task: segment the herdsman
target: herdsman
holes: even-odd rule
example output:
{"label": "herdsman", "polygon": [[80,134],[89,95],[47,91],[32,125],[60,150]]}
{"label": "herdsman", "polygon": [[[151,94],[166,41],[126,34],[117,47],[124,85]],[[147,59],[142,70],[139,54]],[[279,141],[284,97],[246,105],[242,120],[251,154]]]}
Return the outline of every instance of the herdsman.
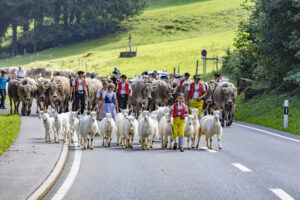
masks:
{"label": "herdsman", "polygon": [[119,82],[118,82],[116,90],[117,90],[117,95],[118,105],[120,109],[125,109],[127,108],[128,96],[131,96],[132,94],[132,90],[130,84],[126,81],[127,77],[127,76],[123,74],[121,77],[121,81]]}
{"label": "herdsman", "polygon": [[1,95],[0,102],[0,109],[4,109],[6,108],[5,105],[6,91],[6,87],[7,83],[11,80],[10,79],[9,77],[6,77],[6,71],[2,70],[0,78],[0,97]]}
{"label": "herdsman", "polygon": [[184,151],[183,147],[184,141],[184,133],[185,121],[185,117],[188,116],[188,105],[187,107],[184,103],[184,97],[183,93],[179,93],[177,98],[177,102],[172,105],[169,115],[169,120],[170,122],[172,116],[173,118],[173,133],[172,138],[173,136],[174,144],[173,149],[176,150],[177,148],[177,138],[179,134],[180,146],[180,151],[182,152]]}
{"label": "herdsman", "polygon": [[198,115],[199,119],[201,117],[202,109],[203,111],[204,98],[206,97],[207,91],[206,86],[204,83],[200,82],[201,78],[201,76],[199,75],[194,75],[194,82],[190,83],[188,87],[187,86],[188,96],[188,100],[187,102],[189,107],[191,108],[195,108],[199,110]]}
{"label": "herdsman", "polygon": [[15,73],[16,73],[17,79],[21,81],[22,80],[23,80],[26,74],[25,70],[21,67],[23,66],[19,66]]}
{"label": "herdsman", "polygon": [[[74,111],[77,111],[79,108],[79,103],[81,107],[80,111],[80,114],[82,114],[84,113],[85,105],[85,100],[87,93],[89,89],[88,88],[88,83],[86,79],[84,77],[84,72],[82,71],[80,71],[76,74],[78,74],[78,77],[72,81],[71,95],[74,91],[75,98],[74,105]],[[71,96],[72,99],[72,94]]]}
{"label": "herdsman", "polygon": [[218,83],[222,83],[223,81],[221,77],[221,74],[220,73],[216,73],[214,74],[216,82]]}
{"label": "herdsman", "polygon": [[182,93],[182,86],[187,80],[188,82],[188,80],[190,76],[190,75],[187,71],[184,75],[184,78],[183,78],[179,81],[177,86],[175,90],[175,95],[178,91],[178,93]]}

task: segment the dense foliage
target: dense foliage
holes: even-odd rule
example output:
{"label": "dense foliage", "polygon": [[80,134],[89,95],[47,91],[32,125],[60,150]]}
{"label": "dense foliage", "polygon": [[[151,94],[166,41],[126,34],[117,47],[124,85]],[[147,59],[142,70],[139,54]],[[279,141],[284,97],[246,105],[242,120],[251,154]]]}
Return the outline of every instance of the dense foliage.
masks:
{"label": "dense foliage", "polygon": [[236,78],[243,77],[250,78],[263,85],[268,88],[283,91],[299,90],[300,82],[300,0],[251,0],[254,4],[244,7],[250,11],[250,18],[245,22],[241,22],[235,42],[236,50],[232,52],[228,50],[224,65],[224,70],[231,73],[233,72]]}
{"label": "dense foliage", "polygon": [[11,54],[23,53],[25,48],[27,52],[35,52],[44,49],[80,41],[84,39],[104,35],[116,29],[119,23],[128,17],[139,13],[145,6],[145,0],[0,0],[0,8],[1,12],[0,19],[0,37],[4,37],[8,29],[12,28]]}

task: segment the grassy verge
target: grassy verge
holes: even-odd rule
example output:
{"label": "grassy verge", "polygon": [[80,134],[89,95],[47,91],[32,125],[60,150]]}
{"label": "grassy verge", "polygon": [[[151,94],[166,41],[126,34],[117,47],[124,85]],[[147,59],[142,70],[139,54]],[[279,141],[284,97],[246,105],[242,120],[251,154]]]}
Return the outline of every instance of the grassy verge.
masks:
{"label": "grassy verge", "polygon": [[0,133],[0,154],[1,154],[7,150],[14,141],[17,135],[20,130],[21,119],[19,115],[14,115],[2,114],[4,115],[0,115],[0,128],[1,126]]}
{"label": "grassy verge", "polygon": [[[289,132],[295,134],[300,135],[300,97],[291,97],[282,95],[266,94],[259,97],[256,97],[248,101],[244,101],[244,94],[241,94],[238,98],[237,106],[236,109],[235,120],[237,120],[264,126]],[[283,129],[283,108],[284,110],[283,104],[285,99],[289,100],[289,124],[287,129]]]}

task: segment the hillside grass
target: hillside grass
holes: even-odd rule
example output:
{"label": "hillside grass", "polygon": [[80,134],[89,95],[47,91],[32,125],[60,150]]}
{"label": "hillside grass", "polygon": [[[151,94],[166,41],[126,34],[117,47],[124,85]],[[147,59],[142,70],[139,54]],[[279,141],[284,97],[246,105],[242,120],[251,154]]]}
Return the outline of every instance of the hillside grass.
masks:
{"label": "hillside grass", "polygon": [[19,115],[15,114],[15,115],[4,114],[0,114],[0,154],[2,154],[4,152],[12,145],[20,130],[21,119]]}
{"label": "hillside grass", "polygon": [[[259,97],[255,97],[249,101],[245,101],[243,92],[238,98],[235,116],[235,120],[237,120],[268,127],[280,130],[289,132],[295,134],[300,135],[300,97],[293,97],[282,95],[269,94],[265,94]],[[283,112],[284,108],[283,104],[285,99],[289,100],[289,122],[287,130],[283,128]]]}
{"label": "hillside grass", "polygon": [[[12,66],[23,65],[26,67],[46,67],[52,69],[70,69],[75,71],[79,69],[90,71],[96,71],[104,75],[108,75],[112,70],[114,66],[118,66],[122,72],[132,76],[140,73],[146,69],[164,69],[170,72],[177,66],[181,66],[181,73],[188,71],[194,74],[197,58],[200,62],[200,66],[202,66],[202,62],[200,53],[203,48],[207,49],[209,57],[221,56],[225,55],[225,50],[232,47],[235,31],[240,20],[246,19],[248,15],[244,9],[240,6],[243,0],[187,0],[183,1],[175,0],[149,0],[149,6],[141,15],[128,19],[121,24],[121,28],[115,33],[104,38],[82,42],[77,44],[46,50],[39,53],[39,60],[36,54],[29,54],[11,59],[0,61],[0,66]],[[119,53],[124,50],[128,45],[128,34],[132,33],[133,45],[138,49],[137,57],[133,58],[119,58]],[[208,67],[207,72],[211,72],[216,65],[212,62],[208,62]],[[202,67],[198,70],[202,73]]]}

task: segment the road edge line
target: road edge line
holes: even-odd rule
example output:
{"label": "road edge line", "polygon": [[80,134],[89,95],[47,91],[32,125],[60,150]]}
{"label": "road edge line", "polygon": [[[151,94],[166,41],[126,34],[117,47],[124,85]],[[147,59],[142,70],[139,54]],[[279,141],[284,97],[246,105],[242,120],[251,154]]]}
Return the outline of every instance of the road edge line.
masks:
{"label": "road edge line", "polygon": [[59,157],[54,167],[48,176],[43,182],[40,186],[38,186],[34,192],[26,199],[28,200],[39,200],[43,198],[48,192],[56,182],[59,177],[61,174],[67,161],[69,152],[69,145],[68,143],[64,143],[62,146],[62,149]]}
{"label": "road edge line", "polygon": [[254,130],[260,132],[267,133],[267,134],[282,138],[288,140],[293,141],[299,143],[300,143],[300,140],[299,140],[285,136],[278,134],[268,131],[257,128],[256,128],[249,126],[237,123],[234,123],[234,125],[235,125],[246,128]]}

